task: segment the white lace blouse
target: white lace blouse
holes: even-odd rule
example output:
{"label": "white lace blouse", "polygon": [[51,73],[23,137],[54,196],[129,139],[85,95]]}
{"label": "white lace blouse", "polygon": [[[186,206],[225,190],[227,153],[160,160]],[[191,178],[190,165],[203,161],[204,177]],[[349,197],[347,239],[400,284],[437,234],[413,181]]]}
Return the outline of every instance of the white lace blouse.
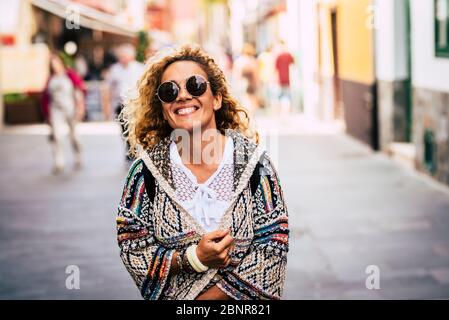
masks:
{"label": "white lace blouse", "polygon": [[170,147],[170,159],[172,166],[172,171],[173,179],[176,189],[175,195],[180,203],[196,220],[208,233],[218,229],[221,218],[228,207],[229,207],[233,190],[233,173],[234,169],[233,160],[233,153],[234,145],[231,137],[227,137],[222,160],[217,170],[203,183],[199,184],[194,174],[184,165],[178,152],[176,144],[172,141]]}

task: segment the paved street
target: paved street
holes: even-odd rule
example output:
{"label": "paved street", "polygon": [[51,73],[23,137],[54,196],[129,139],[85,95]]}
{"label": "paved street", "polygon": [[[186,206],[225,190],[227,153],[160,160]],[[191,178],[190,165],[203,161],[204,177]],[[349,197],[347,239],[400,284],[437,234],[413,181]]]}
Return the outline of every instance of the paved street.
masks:
{"label": "paved street", "polygon": [[[286,299],[352,299],[449,298],[449,191],[419,174],[402,167],[380,154],[374,153],[348,136],[323,130],[324,134],[310,130],[301,131],[302,125],[293,125],[279,136],[278,167],[290,214],[291,239],[285,295]],[[118,128],[111,125],[90,125],[80,128],[86,166],[79,173],[71,170],[60,176],[51,175],[50,147],[41,129],[9,130],[0,135],[0,210],[2,221],[0,228],[0,299],[141,299],[137,289],[120,261],[115,236],[115,212],[126,174]],[[64,271],[69,264],[79,266],[81,279],[79,290],[68,290],[65,285],[67,275]],[[380,273],[380,290],[369,290],[365,288],[366,268],[370,265],[378,266]]]}

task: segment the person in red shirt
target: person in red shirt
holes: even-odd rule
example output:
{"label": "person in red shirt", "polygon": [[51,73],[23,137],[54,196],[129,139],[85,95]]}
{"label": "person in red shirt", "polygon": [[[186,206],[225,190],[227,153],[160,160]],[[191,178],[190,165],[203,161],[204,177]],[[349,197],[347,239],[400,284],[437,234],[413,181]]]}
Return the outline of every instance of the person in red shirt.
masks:
{"label": "person in red shirt", "polygon": [[284,43],[285,42],[281,42],[279,52],[276,59],[275,63],[275,67],[277,71],[278,77],[278,82],[280,90],[279,97],[280,100],[284,99],[288,99],[289,106],[291,102],[290,81],[290,75],[289,73],[290,65],[294,64],[294,58],[288,51]]}

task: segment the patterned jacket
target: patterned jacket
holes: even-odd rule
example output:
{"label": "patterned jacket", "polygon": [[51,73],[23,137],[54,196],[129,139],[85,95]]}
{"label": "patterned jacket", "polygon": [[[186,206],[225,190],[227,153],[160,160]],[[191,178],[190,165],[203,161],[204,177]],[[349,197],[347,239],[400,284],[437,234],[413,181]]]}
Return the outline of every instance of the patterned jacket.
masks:
{"label": "patterned jacket", "polygon": [[[149,150],[143,151],[140,156],[132,165],[128,174],[118,209],[117,222],[118,242],[122,261],[145,299],[166,299],[170,300],[193,299],[215,284],[229,296],[238,300],[263,299],[280,299],[283,289],[287,259],[289,231],[288,226],[288,214],[278,176],[266,152],[261,152],[260,147],[236,131],[226,132],[234,139],[234,189],[230,207],[223,215],[220,228],[229,228],[236,244],[231,251],[231,264],[225,268],[212,268],[203,273],[191,273],[183,272],[169,276],[170,265],[174,251],[182,252],[192,244],[197,244],[205,232],[192,216],[177,202],[175,195],[175,188],[171,173],[169,153],[170,138],[165,138]],[[148,173],[154,178],[152,189],[148,188]],[[256,176],[255,188],[250,185]]]}

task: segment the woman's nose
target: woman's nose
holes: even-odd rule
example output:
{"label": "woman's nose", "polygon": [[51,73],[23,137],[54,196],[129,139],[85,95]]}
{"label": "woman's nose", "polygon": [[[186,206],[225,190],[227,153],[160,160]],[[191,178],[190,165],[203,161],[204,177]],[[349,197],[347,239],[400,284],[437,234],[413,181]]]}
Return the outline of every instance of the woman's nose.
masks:
{"label": "woman's nose", "polygon": [[192,97],[186,89],[184,84],[184,86],[181,86],[179,90],[178,95],[176,100],[179,101],[188,100],[186,99],[191,99]]}

